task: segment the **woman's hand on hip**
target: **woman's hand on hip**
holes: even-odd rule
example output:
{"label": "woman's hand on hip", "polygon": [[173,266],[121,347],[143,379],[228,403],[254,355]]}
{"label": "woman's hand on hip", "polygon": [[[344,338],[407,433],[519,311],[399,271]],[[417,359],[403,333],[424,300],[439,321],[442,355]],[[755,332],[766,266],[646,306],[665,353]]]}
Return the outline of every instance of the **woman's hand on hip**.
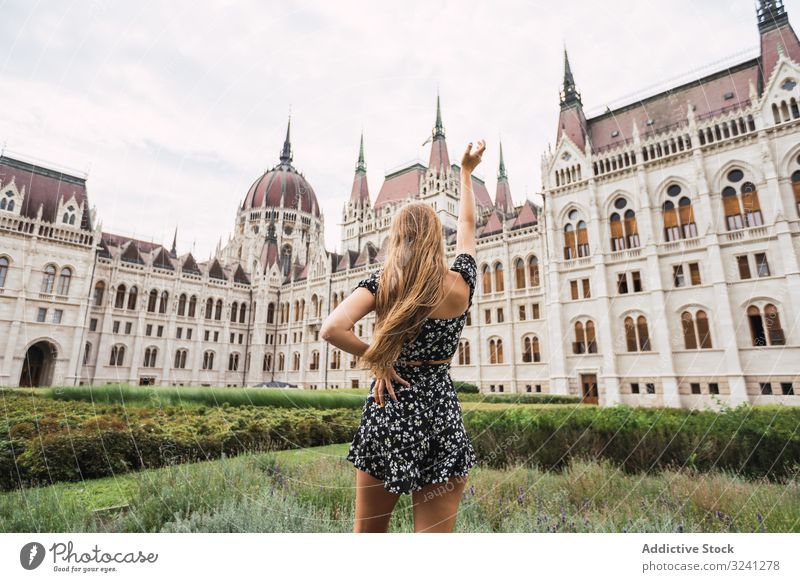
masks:
{"label": "woman's hand on hip", "polygon": [[376,378],[374,390],[376,404],[382,407],[385,405],[384,391],[388,391],[392,399],[398,401],[393,387],[391,382],[396,381],[410,388],[410,383],[399,376],[394,368],[390,366],[385,375]]}

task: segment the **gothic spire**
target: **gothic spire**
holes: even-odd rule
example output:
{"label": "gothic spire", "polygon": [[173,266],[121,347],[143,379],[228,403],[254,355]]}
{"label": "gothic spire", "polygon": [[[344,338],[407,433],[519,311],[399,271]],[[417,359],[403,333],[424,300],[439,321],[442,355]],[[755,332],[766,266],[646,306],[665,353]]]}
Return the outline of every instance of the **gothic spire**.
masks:
{"label": "gothic spire", "polygon": [[507,180],[507,175],[505,166],[504,161],[502,145],[502,142],[500,142],[499,147],[499,160],[498,181]]}
{"label": "gothic spire", "polygon": [[360,141],[359,155],[356,167],[356,173],[366,173],[366,166],[364,156],[364,141],[363,132],[362,130]]}
{"label": "gothic spire", "polygon": [[172,257],[177,257],[177,250],[176,246],[177,240],[177,225],[174,232],[174,235],[171,249],[170,253]]}
{"label": "gothic spire", "polygon": [[575,105],[582,105],[581,98],[577,90],[571,69],[566,48],[564,46],[564,72],[563,87],[560,99],[560,104],[562,109]]}
{"label": "gothic spire", "polygon": [[281,165],[290,166],[292,161],[292,155],[290,139],[290,134],[291,118],[290,116],[287,125],[286,135],[283,147],[280,157]]}
{"label": "gothic spire", "polygon": [[445,132],[443,126],[441,113],[440,100],[438,93],[437,94],[437,99],[436,120],[433,135],[433,140],[440,139],[445,139]]}

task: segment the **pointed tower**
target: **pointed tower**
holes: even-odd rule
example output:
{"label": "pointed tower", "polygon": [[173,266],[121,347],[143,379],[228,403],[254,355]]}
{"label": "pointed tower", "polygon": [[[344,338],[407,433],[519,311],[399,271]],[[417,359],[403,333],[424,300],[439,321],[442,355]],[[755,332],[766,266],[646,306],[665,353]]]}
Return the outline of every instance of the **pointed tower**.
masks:
{"label": "pointed tower", "polygon": [[174,234],[170,255],[173,259],[177,257],[177,225],[174,232]]}
{"label": "pointed tower", "polygon": [[760,95],[769,80],[776,65],[781,51],[790,59],[800,64],[800,43],[796,34],[789,22],[788,15],[785,10],[782,0],[759,0],[757,4],[757,15],[758,27],[761,39],[761,56],[760,60],[761,68],[758,91]]}
{"label": "pointed tower", "polygon": [[563,86],[560,96],[560,111],[556,144],[560,141],[562,135],[566,135],[582,152],[585,148],[587,139],[587,125],[582,106],[581,96],[577,90],[571,69],[566,48],[564,48],[564,73]]}
{"label": "pointed tower", "polygon": [[345,252],[349,250],[360,252],[362,244],[362,239],[365,234],[365,227],[370,221],[368,220],[371,215],[371,203],[369,194],[364,153],[364,140],[362,131],[360,142],[359,152],[350,197],[343,209],[342,232],[342,240]]}
{"label": "pointed tower", "polygon": [[496,210],[501,214],[504,220],[514,215],[514,206],[511,194],[503,156],[502,142],[499,143],[499,154],[500,158],[497,179],[497,183],[495,201],[494,205]]}
{"label": "pointed tower", "polygon": [[442,121],[440,98],[437,93],[436,119],[432,134],[432,143],[429,161],[429,166],[435,173],[440,174],[450,169],[450,162],[445,137],[445,133]]}
{"label": "pointed tower", "polygon": [[292,167],[292,156],[290,136],[291,120],[291,115],[288,120],[287,125],[286,135],[282,150],[280,156],[280,165],[288,168]]}

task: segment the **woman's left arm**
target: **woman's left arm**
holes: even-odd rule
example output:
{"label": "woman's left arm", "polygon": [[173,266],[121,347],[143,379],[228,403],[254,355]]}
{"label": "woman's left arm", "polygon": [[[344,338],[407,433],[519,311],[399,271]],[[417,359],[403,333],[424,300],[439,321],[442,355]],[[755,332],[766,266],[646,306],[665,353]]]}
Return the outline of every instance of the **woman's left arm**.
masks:
{"label": "woman's left arm", "polygon": [[354,327],[357,322],[374,309],[375,305],[374,295],[367,289],[358,287],[336,307],[327,317],[321,326],[320,333],[323,340],[344,351],[360,357],[368,349],[369,345],[358,338],[354,332]]}

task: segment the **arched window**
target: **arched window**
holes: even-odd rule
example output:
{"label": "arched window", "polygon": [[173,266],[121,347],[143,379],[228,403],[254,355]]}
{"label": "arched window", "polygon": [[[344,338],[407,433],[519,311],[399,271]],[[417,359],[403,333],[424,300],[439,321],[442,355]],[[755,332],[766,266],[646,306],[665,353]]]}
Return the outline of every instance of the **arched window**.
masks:
{"label": "arched window", "polygon": [[143,367],[148,368],[153,368],[156,366],[156,362],[158,350],[155,346],[146,348],[144,356]]}
{"label": "arched window", "polygon": [[184,293],[179,296],[178,307],[178,315],[180,316],[184,316],[185,314],[187,301],[187,297]]}
{"label": "arched window", "polygon": [[194,295],[192,295],[189,301],[188,316],[189,317],[195,317],[196,313],[197,301],[197,297]]}
{"label": "arched window", "polygon": [[214,353],[215,352],[211,351],[204,352],[202,368],[204,370],[213,370],[214,364]]}
{"label": "arched window", "polygon": [[229,356],[229,364],[228,371],[237,371],[239,363],[239,353],[231,353]]}
{"label": "arched window", "polygon": [[494,338],[489,340],[489,344],[490,364],[499,364],[503,363],[503,350],[502,339],[498,338]]}
{"label": "arched window", "polygon": [[127,309],[130,310],[135,310],[137,307],[138,293],[138,289],[136,286],[132,286],[128,292]]}
{"label": "arched window", "polygon": [[502,263],[498,261],[494,264],[495,286],[495,292],[502,292],[504,289],[504,276]]}
{"label": "arched window", "polygon": [[57,294],[63,296],[68,295],[72,274],[72,270],[68,267],[62,268],[59,276],[59,280],[57,290]]}
{"label": "arched window", "polygon": [[269,354],[265,354],[263,362],[262,369],[264,372],[271,371],[272,367],[272,354],[267,353]]}
{"label": "arched window", "polygon": [[49,294],[53,292],[54,280],[55,282],[56,269],[53,265],[49,265],[44,268],[42,283],[41,288],[41,292]]}
{"label": "arched window", "polygon": [[147,311],[152,313],[156,313],[158,298],[158,292],[156,289],[152,289],[148,296],[148,304]]}
{"label": "arched window", "polygon": [[484,294],[491,293],[491,274],[490,269],[488,265],[484,264],[482,268],[482,289]]}
{"label": "arched window", "polygon": [[102,306],[104,297],[105,285],[104,281],[98,281],[95,286],[94,291],[93,302],[95,306]]}
{"label": "arched window", "polygon": [[301,298],[300,303],[300,320],[303,321],[305,317],[305,300]]}
{"label": "arched window", "polygon": [[162,291],[159,304],[159,313],[163,314],[167,313],[168,302],[169,296],[168,292],[166,291]]}
{"label": "arched window", "polygon": [[684,338],[684,344],[686,349],[711,349],[712,345],[709,322],[705,311],[699,309],[694,316],[688,311],[684,311],[681,315],[681,321]]}
{"label": "arched window", "polygon": [[587,226],[580,213],[576,208],[569,212],[564,228],[564,259],[568,260],[580,257],[585,257],[589,255],[588,233]]}
{"label": "arched window", "polygon": [[[285,356],[282,352],[278,354],[278,371],[284,371],[285,365]],[[332,354],[332,361],[331,368],[333,369],[334,367],[338,368],[338,363],[340,359],[340,355],[337,349]]]}
{"label": "arched window", "polygon": [[540,287],[540,280],[539,261],[537,255],[532,255],[528,260],[528,268],[530,285],[533,287]]}
{"label": "arched window", "polygon": [[580,321],[576,321],[574,328],[575,334],[575,339],[573,343],[573,353],[577,354],[592,353],[597,353],[597,348],[594,323],[591,319],[584,322]]}
{"label": "arched window", "polygon": [[122,366],[124,363],[125,345],[115,345],[111,347],[111,352],[109,364],[111,366]]}
{"label": "arched window", "polygon": [[522,361],[527,363],[534,362],[540,362],[541,358],[538,337],[534,336],[526,336],[523,338]]}
{"label": "arched window", "polygon": [[721,190],[727,230],[731,230],[764,225],[756,187],[751,181],[743,181],[745,176],[743,171],[739,169],[732,169],[726,176],[727,185]]}
{"label": "arched window", "polygon": [[690,198],[682,194],[682,188],[676,184],[672,184],[667,189],[667,195],[669,198],[664,203],[662,209],[665,239],[667,241],[673,241],[697,237],[697,230]]}
{"label": "arched window", "polygon": [[211,319],[213,316],[214,306],[214,302],[212,298],[208,298],[206,302],[205,313],[205,319]]}
{"label": "arched window", "polygon": [[293,359],[292,370],[295,371],[299,371],[300,365],[300,355],[298,352],[294,352],[293,355]]}
{"label": "arched window", "polygon": [[[796,170],[792,175],[791,178],[795,204],[797,214],[800,216],[800,170]],[[798,164],[800,164],[800,159],[798,159]]]}
{"label": "arched window", "polygon": [[4,288],[7,276],[9,265],[9,260],[5,257],[0,257],[0,288]]}
{"label": "arched window", "polygon": [[85,366],[89,364],[90,360],[91,352],[91,348],[92,346],[90,342],[86,342],[84,348],[84,353],[83,360],[82,364]]}
{"label": "arched window", "polygon": [[312,294],[311,303],[312,316],[315,317],[319,317],[318,308],[318,299],[316,294]]}
{"label": "arched window", "polygon": [[238,304],[237,302],[233,302],[231,308],[230,317],[230,321],[234,323],[237,321],[238,311]]}
{"label": "arched window", "polygon": [[275,304],[271,302],[268,304],[267,313],[267,323],[270,324],[274,323],[275,313]]}
{"label": "arched window", "polygon": [[525,287],[525,266],[523,261],[521,258],[517,258],[514,263],[515,283],[515,289],[521,289]]}
{"label": "arched window", "polygon": [[126,286],[123,284],[121,284],[117,287],[115,299],[115,303],[114,307],[118,309],[124,309],[125,305]]}
{"label": "arched window", "polygon": [[756,346],[777,345],[785,345],[785,336],[782,328],[778,311],[775,305],[770,303],[764,306],[763,318],[759,308],[754,305],[748,306],[747,313],[750,326],[752,345]]}
{"label": "arched window", "polygon": [[243,302],[240,307],[239,316],[239,323],[245,323],[246,321],[247,309],[247,305]]}
{"label": "arched window", "polygon": [[648,327],[646,318],[641,315],[635,320],[629,316],[625,318],[624,322],[627,352],[646,351],[651,351]]}
{"label": "arched window", "polygon": [[221,320],[222,314],[223,305],[223,301],[219,298],[216,302],[215,306],[214,319],[217,320]]}
{"label": "arched window", "polygon": [[318,370],[319,368],[319,353],[317,350],[313,350],[311,355],[310,370]]}
{"label": "arched window", "polygon": [[180,369],[185,369],[188,350],[184,349],[178,349],[175,354],[175,358],[174,367]]}
{"label": "arched window", "polygon": [[460,340],[458,347],[458,361],[459,365],[470,365],[471,355],[470,344],[468,340]]}

